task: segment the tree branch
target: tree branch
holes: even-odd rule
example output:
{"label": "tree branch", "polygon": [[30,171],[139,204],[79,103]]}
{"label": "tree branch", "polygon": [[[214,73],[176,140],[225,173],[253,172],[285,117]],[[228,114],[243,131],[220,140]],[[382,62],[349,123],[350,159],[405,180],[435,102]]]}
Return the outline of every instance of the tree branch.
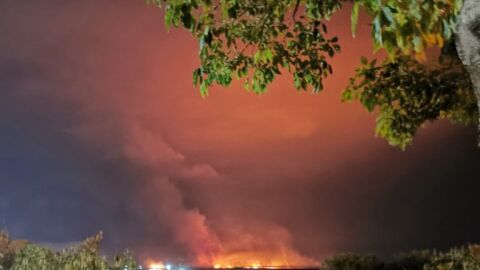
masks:
{"label": "tree branch", "polygon": [[294,21],[295,23],[296,21],[296,14],[298,11],[300,3],[300,0],[296,0],[296,2],[294,10],[292,14],[292,18]]}

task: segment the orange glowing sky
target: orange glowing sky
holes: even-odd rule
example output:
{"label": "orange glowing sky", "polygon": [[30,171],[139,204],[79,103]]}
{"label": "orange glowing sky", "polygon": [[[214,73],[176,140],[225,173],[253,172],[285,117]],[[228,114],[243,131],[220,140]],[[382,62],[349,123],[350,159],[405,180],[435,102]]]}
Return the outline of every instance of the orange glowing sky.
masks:
{"label": "orange glowing sky", "polygon": [[[372,58],[368,24],[361,24],[356,39],[351,39],[348,10],[342,10],[331,20],[329,32],[341,36],[342,53],[333,59],[334,74],[325,84],[325,91],[318,95],[295,91],[289,76],[281,77],[261,96],[246,92],[236,83],[227,89],[214,88],[205,100],[192,85],[191,72],[198,63],[196,42],[184,30],[164,30],[161,10],[146,6],[143,0],[3,1],[0,5],[0,69],[2,98],[0,102],[1,146],[4,150],[0,160],[0,184],[9,188],[0,190],[0,220],[4,220],[14,235],[48,243],[62,244],[76,241],[100,229],[105,231],[107,253],[131,246],[143,258],[195,261],[220,252],[227,257],[254,251],[275,253],[263,256],[273,261],[283,252],[291,258],[319,260],[338,252],[349,251],[389,253],[412,248],[443,247],[459,243],[480,241],[480,218],[466,219],[461,213],[474,208],[479,182],[479,151],[474,148],[476,135],[472,128],[453,127],[446,123],[437,123],[422,130],[414,144],[405,152],[393,148],[374,136],[374,115],[366,113],[358,104],[341,104],[340,94],[363,54]],[[33,217],[39,221],[34,227],[28,224]]]}

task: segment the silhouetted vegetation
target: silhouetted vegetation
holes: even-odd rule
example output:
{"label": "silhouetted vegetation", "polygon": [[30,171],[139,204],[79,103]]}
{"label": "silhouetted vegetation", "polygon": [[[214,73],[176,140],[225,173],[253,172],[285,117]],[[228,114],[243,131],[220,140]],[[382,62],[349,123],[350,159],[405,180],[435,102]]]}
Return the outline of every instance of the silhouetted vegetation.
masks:
{"label": "silhouetted vegetation", "polygon": [[471,245],[467,247],[453,248],[446,252],[439,252],[426,250],[424,251],[413,251],[409,253],[402,254],[390,260],[381,260],[375,256],[367,255],[365,256],[353,254],[344,254],[336,256],[334,258],[326,260],[322,268],[325,270],[480,270],[480,245]]}
{"label": "silhouetted vegetation", "polygon": [[96,235],[87,239],[79,244],[65,249],[61,251],[57,251],[22,240],[11,240],[6,233],[0,231],[0,270],[96,270],[119,269],[137,269],[137,264],[131,253],[127,251],[120,255],[115,256],[113,260],[109,261],[105,256],[100,255],[100,243],[102,239],[102,232]]}
{"label": "silhouetted vegetation", "polygon": [[[100,233],[75,246],[67,248],[61,251],[57,251],[21,240],[11,240],[6,233],[0,231],[0,270],[98,270],[129,269],[141,269],[131,253],[127,251],[123,254],[116,256],[111,260],[99,254],[102,234]],[[396,256],[389,260],[383,260],[371,255],[341,254],[325,261],[319,270],[480,270],[480,245],[470,245],[466,247],[454,248],[445,252],[429,251],[414,251]]]}

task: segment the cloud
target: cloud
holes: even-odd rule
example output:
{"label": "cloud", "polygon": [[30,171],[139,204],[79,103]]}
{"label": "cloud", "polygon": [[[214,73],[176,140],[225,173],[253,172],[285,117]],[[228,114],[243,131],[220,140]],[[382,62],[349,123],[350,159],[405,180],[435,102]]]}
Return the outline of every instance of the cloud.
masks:
{"label": "cloud", "polygon": [[194,178],[211,178],[218,177],[219,173],[212,166],[208,164],[196,164],[192,166],[187,168],[183,171],[185,176],[187,177]]}
{"label": "cloud", "polygon": [[70,133],[79,140],[85,140],[90,147],[95,146],[105,155],[101,158],[115,169],[135,176],[129,184],[132,188],[136,199],[143,202],[134,203],[133,211],[137,211],[141,217],[143,210],[154,213],[143,218],[143,222],[148,222],[152,226],[162,224],[173,234],[173,240],[185,247],[187,251],[186,261],[202,265],[211,265],[212,259],[219,251],[221,245],[214,232],[208,227],[205,215],[201,213],[198,208],[187,208],[184,204],[181,190],[177,187],[175,179],[200,180],[219,176],[218,172],[210,164],[195,164],[191,165],[188,161],[188,157],[175,149],[163,139],[161,135],[143,126],[141,121],[115,119],[108,123],[95,121],[70,129]]}
{"label": "cloud", "polygon": [[151,220],[154,224],[157,222],[166,223],[172,232],[176,241],[188,248],[190,262],[202,265],[210,265],[214,256],[219,252],[221,245],[215,233],[207,225],[206,217],[200,213],[198,209],[186,209],[183,203],[181,191],[177,187],[174,182],[167,178],[153,178],[144,188],[144,194],[155,214],[155,220]]}
{"label": "cloud", "polygon": [[149,167],[155,167],[162,163],[175,162],[181,162],[185,160],[185,156],[175,150],[159,136],[149,131],[145,128],[142,128],[135,124],[133,127],[129,128],[125,136],[126,141],[123,147],[122,153],[126,158],[131,160],[134,162],[140,162]]}

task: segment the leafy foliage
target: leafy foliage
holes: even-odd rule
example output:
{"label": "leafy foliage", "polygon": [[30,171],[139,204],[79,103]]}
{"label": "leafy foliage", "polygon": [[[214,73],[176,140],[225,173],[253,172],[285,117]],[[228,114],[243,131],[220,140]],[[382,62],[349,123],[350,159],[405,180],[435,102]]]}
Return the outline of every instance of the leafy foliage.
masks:
{"label": "leafy foliage", "polygon": [[[372,39],[375,50],[384,49],[389,57],[378,64],[364,59],[343,95],[343,101],[359,100],[369,112],[378,109],[376,134],[388,140],[390,144],[404,148],[410,143],[418,128],[426,122],[441,118],[448,118],[457,123],[470,123],[478,120],[478,112],[469,78],[452,47],[457,17],[463,4],[463,0],[356,0],[350,1],[329,0],[146,0],[164,9],[166,26],[187,28],[199,42],[199,55],[201,66],[193,72],[193,83],[199,86],[202,95],[206,96],[210,87],[215,84],[226,86],[230,85],[234,77],[244,80],[245,88],[256,93],[263,93],[276,76],[286,71],[292,74],[295,88],[299,90],[311,89],[319,93],[323,88],[323,80],[334,72],[328,60],[340,51],[337,37],[327,35],[327,20],[342,7],[342,2],[353,2],[351,15],[352,33],[356,32],[360,10],[364,10],[371,17]],[[450,59],[447,63],[442,61],[425,63],[426,49],[436,46],[449,53]]]}
{"label": "leafy foliage", "polygon": [[470,80],[459,60],[455,58],[441,61],[438,65],[429,67],[407,56],[397,56],[394,62],[386,59],[378,65],[376,60],[369,62],[363,58],[362,64],[356,71],[356,76],[350,80],[350,84],[343,93],[343,101],[359,100],[369,112],[373,112],[377,107],[379,112],[377,119],[376,134],[386,139],[393,145],[405,148],[411,141],[418,128],[426,122],[441,118],[448,118],[456,123],[470,124],[478,119],[478,108]]}
{"label": "leafy foliage", "polygon": [[96,270],[119,269],[137,269],[137,264],[132,254],[128,251],[121,255],[115,257],[110,266],[106,257],[100,255],[100,244],[102,237],[101,233],[87,239],[79,245],[67,248],[59,252],[33,244],[26,244],[20,247],[13,244],[17,241],[10,241],[6,233],[0,233],[0,254],[5,254],[5,238],[8,242],[9,260],[0,260],[0,269],[19,270],[56,270],[60,269],[65,270]]}
{"label": "leafy foliage", "polygon": [[386,264],[385,269],[388,270],[424,270],[424,266],[430,264],[434,253],[428,250],[424,250],[420,251],[412,251],[408,253],[404,253],[394,257],[393,259]]}
{"label": "leafy foliage", "polygon": [[370,255],[364,256],[353,254],[342,254],[330,259],[326,260],[324,270],[381,270],[383,266],[383,263],[375,257]]}
{"label": "leafy foliage", "polygon": [[470,246],[469,248],[453,249],[448,252],[435,254],[432,258],[432,262],[425,266],[424,270],[461,270],[465,269],[474,270],[480,270],[480,258],[474,253],[472,251],[476,246]]}
{"label": "leafy foliage", "polygon": [[21,240],[11,240],[6,232],[0,231],[0,270],[8,269],[12,266],[15,256],[15,254],[25,247],[28,243],[27,241]]}
{"label": "leafy foliage", "polygon": [[267,0],[222,0],[218,1],[202,0],[164,0],[149,1],[165,8],[165,21],[167,26],[182,26],[191,31],[194,36],[199,40],[201,67],[195,70],[193,74],[193,82],[200,87],[203,96],[208,95],[208,88],[215,84],[228,87],[234,76],[244,80],[246,88],[258,93],[264,92],[266,88],[282,70],[287,70],[293,75],[296,89],[305,89],[310,86],[317,92],[323,89],[322,79],[332,73],[332,68],[326,59],[333,56],[340,50],[337,37],[327,38],[327,26],[323,20],[330,17],[332,13],[340,7],[339,1],[335,0],[318,1],[312,0],[285,0],[281,1]]}
{"label": "leafy foliage", "polygon": [[128,250],[127,250],[121,255],[115,256],[112,264],[112,268],[115,269],[120,269],[124,268],[131,269],[137,269],[138,265],[134,258],[132,253]]}
{"label": "leafy foliage", "polygon": [[13,266],[9,269],[14,270],[28,270],[32,269],[45,270],[51,270],[60,269],[60,264],[56,253],[48,249],[36,245],[30,244],[23,249],[15,256],[15,260]]}
{"label": "leafy foliage", "polygon": [[359,10],[361,6],[372,18],[372,38],[375,49],[384,48],[393,59],[401,52],[405,55],[409,55],[412,51],[421,59],[425,59],[425,49],[434,46],[443,47],[446,42],[451,40],[455,31],[456,17],[460,12],[463,2],[462,0],[424,0],[420,1],[404,0],[355,0],[352,12],[352,30],[355,34],[358,21]]}
{"label": "leafy foliage", "polygon": [[8,267],[10,267],[13,259],[13,253],[10,246],[11,242],[8,236],[5,232],[0,231],[0,269],[5,269]]}
{"label": "leafy foliage", "polygon": [[478,252],[480,249],[478,245],[472,245],[467,248],[455,248],[445,252],[432,252],[427,250],[423,251],[413,251],[409,253],[400,255],[392,260],[383,261],[373,256],[369,255],[343,254],[325,261],[322,270],[480,270],[480,258]]}
{"label": "leafy foliage", "polygon": [[106,258],[99,255],[100,243],[102,239],[102,234],[101,232],[96,235],[92,237],[88,238],[83,242],[80,245],[68,248],[56,255],[58,264],[62,266],[62,269],[69,270],[88,270],[86,269],[104,270],[108,268],[107,262]]}

